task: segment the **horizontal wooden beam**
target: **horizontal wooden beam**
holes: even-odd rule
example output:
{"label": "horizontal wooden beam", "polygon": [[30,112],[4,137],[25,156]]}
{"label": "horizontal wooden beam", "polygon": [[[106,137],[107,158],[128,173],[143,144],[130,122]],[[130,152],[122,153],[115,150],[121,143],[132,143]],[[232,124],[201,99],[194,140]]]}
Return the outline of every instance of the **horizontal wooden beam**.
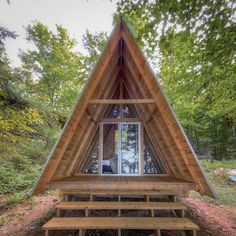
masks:
{"label": "horizontal wooden beam", "polygon": [[94,104],[146,104],[155,103],[154,99],[91,99],[89,102],[89,103]]}
{"label": "horizontal wooden beam", "polygon": [[[165,230],[191,230],[195,232],[200,229],[197,225],[187,218],[173,217],[54,217],[41,227],[45,230],[72,230],[79,229],[81,232],[81,229],[104,229],[125,229],[160,230],[158,229]],[[194,236],[197,233],[193,233]]]}
{"label": "horizontal wooden beam", "polygon": [[62,202],[56,205],[55,207],[56,209],[65,210],[83,210],[87,209],[92,210],[108,210],[106,209],[112,210],[116,210],[120,209],[125,210],[135,210],[139,209],[144,210],[148,209],[149,210],[153,209],[160,210],[186,210],[187,208],[183,205],[181,203],[175,202],[142,202],[140,205],[140,202],[129,202],[125,201],[121,202],[107,202],[103,201],[99,202],[89,202],[83,201],[85,202],[80,202],[76,201],[78,202]]}
{"label": "horizontal wooden beam", "polygon": [[131,123],[135,122],[139,122],[142,120],[139,118],[102,118],[98,121],[101,122],[105,122],[103,123],[109,122],[113,122],[117,123],[122,122],[131,122]]}

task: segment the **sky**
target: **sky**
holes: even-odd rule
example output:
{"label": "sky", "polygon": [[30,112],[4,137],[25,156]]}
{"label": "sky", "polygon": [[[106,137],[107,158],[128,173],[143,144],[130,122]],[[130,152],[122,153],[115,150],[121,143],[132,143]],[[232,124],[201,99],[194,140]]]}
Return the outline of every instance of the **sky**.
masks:
{"label": "sky", "polygon": [[85,34],[87,28],[91,33],[102,31],[106,31],[109,35],[112,30],[112,15],[116,9],[116,0],[39,0],[10,0],[10,6],[7,2],[7,0],[0,0],[0,25],[7,28],[12,31],[16,31],[19,36],[15,39],[7,39],[5,43],[8,55],[11,62],[12,66],[20,66],[20,60],[18,57],[19,49],[24,50],[33,48],[32,44],[26,41],[25,27],[35,21],[39,21],[48,26],[51,31],[55,32],[55,25],[58,24],[64,26],[69,31],[70,37],[75,38],[78,43],[78,50],[83,52],[82,41],[82,35]]}

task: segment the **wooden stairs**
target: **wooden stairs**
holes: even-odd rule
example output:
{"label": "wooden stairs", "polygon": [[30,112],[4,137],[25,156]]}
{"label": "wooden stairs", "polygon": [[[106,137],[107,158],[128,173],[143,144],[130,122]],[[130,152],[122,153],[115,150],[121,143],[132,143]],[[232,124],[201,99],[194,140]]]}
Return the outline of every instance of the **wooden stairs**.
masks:
{"label": "wooden stairs", "polygon": [[[185,231],[187,235],[191,235],[196,236],[196,232],[200,228],[190,220],[184,217],[185,206],[176,201],[175,195],[170,193],[161,193],[154,191],[121,191],[108,193],[107,191],[93,192],[80,191],[80,193],[76,193],[80,198],[82,196],[89,196],[89,201],[68,201],[68,195],[75,194],[74,192],[66,190],[63,194],[63,201],[56,205],[57,213],[57,217],[53,218],[43,225],[43,229],[45,230],[45,236],[49,236],[50,231],[61,230],[79,230],[79,236],[85,236],[86,230],[99,229],[116,229],[118,232],[118,236],[122,236],[122,229],[149,230],[154,230],[155,235],[161,236],[161,230],[170,230]],[[103,210],[117,210],[117,216],[113,217],[114,216],[104,217],[99,216],[94,217],[92,213],[93,210],[99,211]],[[132,216],[127,217],[123,212],[128,210],[141,210],[149,212],[149,216],[132,217]],[[84,216],[80,217],[62,217],[66,211],[75,211],[78,210],[84,210]],[[175,217],[161,217],[157,216],[157,212],[161,210],[166,210],[175,212]],[[105,198],[112,197],[112,201],[104,201],[104,199],[98,201],[101,197]],[[115,198],[118,201],[114,201]]]}

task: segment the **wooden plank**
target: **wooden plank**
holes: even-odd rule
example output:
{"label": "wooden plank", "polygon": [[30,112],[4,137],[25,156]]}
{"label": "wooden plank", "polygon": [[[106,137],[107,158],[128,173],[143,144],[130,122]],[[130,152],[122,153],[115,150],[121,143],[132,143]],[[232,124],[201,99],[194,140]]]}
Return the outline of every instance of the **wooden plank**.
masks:
{"label": "wooden plank", "polygon": [[116,202],[106,202],[96,201],[98,202],[92,201],[94,202],[62,202],[56,205],[55,207],[56,209],[65,210],[85,210],[83,209],[92,210],[98,209],[101,210],[115,210],[119,209],[126,210],[155,210],[186,210],[185,206],[177,202],[149,202],[151,201],[143,202],[120,202],[122,201]]}
{"label": "wooden plank", "polygon": [[140,153],[140,164],[141,174],[143,177],[144,173],[144,147],[145,149],[144,142],[144,129],[143,122],[141,122],[140,129],[140,150],[141,148]]}
{"label": "wooden plank", "polygon": [[[177,149],[177,147],[174,142],[174,137],[171,135],[167,125],[164,123],[163,117],[158,108],[155,112],[155,115],[148,119],[149,124],[150,123],[152,122],[152,126],[155,131],[152,135],[160,137],[159,138],[159,142],[161,142],[160,136],[159,133],[160,133],[163,139],[163,141],[165,152],[170,152],[170,153],[166,158],[167,160],[171,159],[172,163],[168,164],[173,170],[174,168],[174,173],[177,177],[189,180],[192,180],[192,178],[185,163],[184,162],[183,158],[180,157],[180,153]],[[124,54],[127,59],[125,64],[127,64],[126,72],[127,72],[127,68],[131,71],[132,75],[127,76],[128,78],[132,77],[133,80],[135,80],[140,90],[143,93],[146,87],[145,85],[141,86],[140,87],[140,83],[143,79],[138,70],[136,65],[133,60],[133,59],[128,52],[127,48]],[[161,89],[157,90],[158,94],[160,94],[160,90]],[[145,114],[148,113],[149,112],[145,112]],[[147,105],[150,107],[150,104]]]}
{"label": "wooden plank", "polygon": [[[161,160],[162,164],[164,168],[164,169],[168,175],[172,175],[171,169],[169,165],[166,164],[167,158],[164,153],[162,153],[159,143],[155,143],[157,142],[153,140],[154,137],[155,136],[150,134],[153,133],[153,127],[150,127],[148,122],[145,116],[146,116],[145,113],[137,103],[136,105],[134,105],[142,120],[142,125],[144,129],[145,127],[146,133],[147,133],[149,137],[152,142],[153,148],[154,146],[155,152],[153,153],[157,153]],[[143,147],[142,152],[142,156],[144,153],[144,140],[140,140],[142,141],[142,143],[141,147]],[[140,163],[143,165],[142,168],[143,173],[144,171],[144,163]],[[144,132],[143,133],[141,137],[144,138]],[[142,128],[142,131],[144,131],[144,130]],[[143,160],[144,162],[144,159]]]}
{"label": "wooden plank", "polygon": [[99,125],[99,151],[98,166],[98,174],[101,175],[102,175],[103,169],[102,171],[103,165],[102,166],[103,155],[102,157],[103,151],[103,140],[102,142],[103,136],[103,125],[101,122]]}
{"label": "wooden plank", "polygon": [[[82,147],[78,145],[75,145],[76,148],[77,146],[77,152],[74,153],[73,157],[74,157],[72,161],[68,163],[68,172],[66,172],[71,174],[69,175],[74,175],[76,171],[77,168],[81,166],[84,156],[85,151],[88,147],[90,142],[89,141],[91,137],[91,140],[95,132],[91,132],[94,130],[95,125],[97,125],[97,121],[93,126],[91,122],[90,125],[88,121],[89,126],[86,131],[85,135],[84,135],[82,140],[83,144]],[[102,96],[113,96],[117,84],[114,80],[113,84],[112,82],[108,85],[106,91],[105,89],[104,93],[98,93]],[[93,117],[96,121],[99,117],[103,116],[106,109],[106,107],[95,107],[95,114],[94,112]],[[114,75],[116,77],[118,76],[118,72],[120,68],[118,68],[118,70],[115,70]],[[82,158],[78,158],[78,154],[80,156],[81,154]],[[85,140],[85,137],[87,137],[88,141]],[[114,88],[114,91],[111,89]],[[114,87],[115,85],[115,89]]]}
{"label": "wooden plank", "polygon": [[[145,128],[153,145],[161,160],[164,168],[166,172],[170,175],[173,175],[171,174],[175,173],[173,167],[169,161],[168,155],[169,157],[168,148],[167,150],[162,148],[160,141],[160,136],[154,135],[156,133],[156,129],[154,132],[154,127],[152,126],[150,127],[149,123],[146,117],[146,111],[137,106],[139,105],[137,104],[135,105],[134,105],[136,109],[139,113],[143,121],[144,128]],[[135,77],[137,76],[130,75],[128,75],[132,77],[138,86],[138,90],[134,88],[134,83],[132,83],[128,80],[126,81],[127,85],[127,87],[129,87],[133,93],[134,95],[134,91],[138,91],[142,92],[142,95],[146,95],[143,89],[136,80]],[[148,111],[147,114],[149,113]],[[158,138],[158,143],[157,141]]]}
{"label": "wooden plank", "polygon": [[[121,216],[121,209],[119,207],[118,212],[118,216]],[[121,202],[121,195],[118,195],[118,202]],[[120,229],[119,228],[119,230],[120,230]]]}
{"label": "wooden plank", "polygon": [[89,103],[94,104],[148,104],[155,103],[155,100],[153,99],[91,99],[89,102]]}
{"label": "wooden plank", "polygon": [[[90,122],[92,121],[88,122],[88,126],[79,145],[75,145],[76,148],[77,146],[77,149],[73,156],[73,158],[69,163],[68,161],[67,173],[68,175],[72,175],[75,174],[76,170],[81,164],[83,160],[84,156],[85,151],[90,144],[90,142],[95,134],[95,132],[91,132],[95,130],[95,126],[99,125],[96,123],[98,122]],[[95,114],[94,112],[93,117],[96,121],[101,115],[102,111],[102,107],[100,107],[95,109]],[[109,92],[109,89],[108,89],[105,94],[106,96]],[[82,156],[83,158],[78,158]],[[111,84],[112,86],[112,83]]]}
{"label": "wooden plank", "polygon": [[[82,117],[88,103],[88,101],[91,97],[97,85],[109,63],[118,44],[121,37],[121,33],[120,26],[117,26],[114,30],[110,37],[110,39],[102,55],[96,65],[94,70],[91,75],[89,80],[85,85],[81,94],[77,101],[77,102],[62,132],[49,156],[47,161],[32,191],[32,194],[38,194],[43,192],[50,181],[56,169],[59,164],[62,157],[73,136],[76,129],[78,123]],[[63,140],[63,136],[67,136],[65,140]],[[56,152],[58,155],[54,156]],[[54,157],[53,162],[51,159]],[[61,148],[58,147],[61,146]]]}
{"label": "wooden plank", "polygon": [[[74,174],[76,170],[80,165],[84,156],[83,156],[85,151],[84,149],[90,145],[88,144],[91,135],[91,140],[95,133],[91,132],[97,124],[95,121],[101,116],[102,110],[105,107],[95,107],[93,110],[92,121],[91,119],[87,119],[87,127],[84,123],[82,127],[83,131],[79,133],[84,137],[78,140],[79,142],[75,144],[74,143],[73,151],[70,156],[72,157],[67,161],[66,171],[67,175],[66,176]],[[110,91],[112,88],[116,83],[114,80],[114,82],[110,82],[106,90],[105,89],[103,94],[101,89],[98,93],[99,96],[108,96],[111,92],[113,95],[113,91]],[[112,75],[117,78],[120,68],[117,64],[117,58],[115,61],[115,66],[118,67],[114,70],[112,70],[112,74],[111,74],[109,74],[110,76],[105,75],[107,77],[105,81],[106,84],[111,75]],[[80,158],[81,156],[83,157],[78,159],[78,154]]]}
{"label": "wooden plank", "polygon": [[176,193],[172,191],[164,191],[158,190],[160,191],[156,191],[132,190],[134,191],[128,190],[111,190],[107,189],[101,190],[94,190],[76,189],[61,189],[61,194],[64,195],[89,195],[93,194],[95,196],[114,196],[118,195],[123,196],[144,196],[148,194],[150,196],[174,196]]}
{"label": "wooden plank", "polygon": [[148,229],[153,230],[157,229],[174,230],[199,230],[199,227],[190,220],[186,218],[162,217],[55,217],[50,220],[45,224],[41,227],[46,230],[59,230],[82,229]]}
{"label": "wooden plank", "polygon": [[[217,197],[213,187],[201,166],[184,132],[183,129],[177,119],[175,114],[162,90],[160,85],[157,81],[155,76],[148,63],[143,55],[141,51],[136,44],[133,36],[125,23],[122,26],[122,36],[123,40],[129,51],[142,76],[143,80],[152,94],[152,96],[158,106],[166,125],[168,128],[182,156],[184,161],[188,167],[193,178],[200,188],[200,192],[214,198]],[[172,128],[174,124],[178,124],[177,129]]]}
{"label": "wooden plank", "polygon": [[129,183],[129,181],[133,181],[133,183],[149,183],[156,184],[154,183],[161,184],[171,184],[169,185],[176,184],[195,184],[192,182],[181,179],[171,176],[162,175],[148,176],[149,175],[143,176],[138,176],[140,175],[134,176],[130,176],[110,175],[95,176],[93,175],[86,175],[82,176],[73,176],[65,178],[59,179],[61,180],[54,181],[54,183],[58,182],[59,183],[82,183],[86,182],[97,183],[105,183],[103,184],[109,183],[113,183],[111,184],[118,183]]}
{"label": "wooden plank", "polygon": [[58,217],[60,217],[60,213],[61,213],[59,208],[58,210],[57,208],[56,215]]}
{"label": "wooden plank", "polygon": [[[87,121],[87,123],[85,123],[81,126],[78,126],[75,134],[72,141],[73,141],[68,147],[68,149],[66,150],[62,160],[64,159],[65,161],[63,162],[61,161],[58,166],[57,170],[54,174],[52,178],[52,180],[55,179],[57,179],[68,176],[66,173],[68,170],[69,166],[69,162],[70,164],[73,153],[75,152],[79,145],[79,143],[83,141],[83,136],[91,125],[91,123],[89,124],[90,119],[84,116],[81,120],[82,121]],[[92,133],[95,134],[95,133],[96,132]],[[94,121],[93,122],[94,124]]]}
{"label": "wooden plank", "polygon": [[[96,128],[95,126],[94,132],[95,133],[91,134],[90,140],[87,145],[87,146],[84,151],[81,155],[81,161],[77,167],[76,172],[75,170],[75,175],[84,174],[90,174],[92,173],[82,173],[83,168],[87,165],[88,165],[91,160],[89,157],[96,146],[98,145],[99,141],[99,126]],[[92,174],[97,174],[98,173],[94,173]]]}
{"label": "wooden plank", "polygon": [[161,230],[159,228],[155,233],[156,236],[161,236]]}
{"label": "wooden plank", "polygon": [[125,122],[129,123],[129,122],[133,123],[135,122],[139,122],[141,121],[140,118],[103,118],[99,119],[99,122],[104,122],[104,123],[108,122],[106,123],[113,122],[117,123],[121,122]]}
{"label": "wooden plank", "polygon": [[[95,133],[93,131],[90,138],[89,136],[89,141],[85,144],[83,149],[79,152],[81,154],[82,158],[80,158],[81,160],[76,162],[72,171],[72,175],[75,175],[77,171],[78,170],[80,170],[80,167],[83,166],[84,161],[86,161],[85,155],[88,149],[89,149],[93,139],[93,137]],[[101,96],[108,96],[106,95],[113,96],[115,89],[117,85],[116,83],[115,88],[113,87],[115,86],[111,83],[109,84],[112,86],[108,86],[107,89],[103,95]],[[103,107],[103,111],[102,112],[102,107],[96,107],[95,116],[97,112],[99,115],[99,117],[102,117],[104,114],[106,110],[106,107]],[[95,127],[91,127],[91,123],[89,129],[93,130],[94,128]],[[100,131],[102,131],[99,129],[99,140],[100,138]],[[99,159],[100,157],[100,151],[99,153]],[[114,92],[112,89],[112,88],[114,88]],[[117,76],[116,72],[115,75],[116,76]],[[78,144],[77,147],[78,149]],[[99,128],[101,127],[97,127]],[[75,170],[76,168],[77,170]],[[110,90],[111,89],[111,92]],[[88,133],[88,130],[87,131]]]}
{"label": "wooden plank", "polygon": [[83,189],[92,193],[97,190],[109,190],[110,192],[115,191],[124,191],[122,190],[131,191],[149,191],[153,190],[160,191],[168,191],[173,192],[180,196],[185,197],[187,191],[196,189],[196,184],[191,182],[184,181],[173,177],[163,176],[131,176],[133,177],[125,176],[74,176],[72,177],[66,178],[62,180],[55,181],[50,183],[49,187],[52,189]]}
{"label": "wooden plank", "polygon": [[[152,208],[150,209],[149,207],[151,215],[153,218],[155,215],[154,209],[159,209],[157,208]],[[149,195],[146,195],[146,200],[149,204],[150,203],[150,199]]]}
{"label": "wooden plank", "polygon": [[[167,143],[169,131],[167,129],[164,133],[163,128],[167,127],[165,126],[167,125],[162,126],[157,122],[156,121],[156,114],[155,116],[151,118],[154,119],[152,123],[152,130],[155,132],[151,132],[151,137],[157,137],[158,141],[163,148],[162,154],[166,153],[167,154],[165,158],[161,158],[163,159],[170,163],[168,165],[172,170],[176,177],[184,178],[183,173],[181,170],[181,166],[179,165],[179,161],[176,157],[176,153],[174,153],[171,146]],[[125,62],[126,68],[125,66],[126,73],[129,71],[127,78],[127,82],[131,88],[133,85],[130,81],[132,77],[132,79],[137,82],[136,83],[139,89],[139,90],[144,97],[146,93],[145,88],[147,86],[141,86],[140,81],[141,77],[139,81],[140,74],[133,60],[127,50],[126,50],[124,54],[127,59]],[[148,116],[146,115],[150,113],[150,105],[149,106],[143,107],[142,110],[144,116]],[[146,117],[145,119],[147,122],[145,123],[151,123],[150,119],[149,118],[148,122]],[[149,108],[146,113],[145,108]],[[161,138],[162,136],[163,140],[162,142]],[[176,166],[173,165],[174,162]]]}

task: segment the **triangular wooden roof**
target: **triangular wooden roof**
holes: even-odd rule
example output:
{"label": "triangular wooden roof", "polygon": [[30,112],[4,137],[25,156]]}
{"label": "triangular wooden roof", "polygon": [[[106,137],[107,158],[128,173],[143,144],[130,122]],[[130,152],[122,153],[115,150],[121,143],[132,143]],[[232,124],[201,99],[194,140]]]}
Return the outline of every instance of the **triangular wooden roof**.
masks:
{"label": "triangular wooden roof", "polygon": [[[70,115],[65,126],[52,151],[32,192],[34,194],[38,194],[44,192],[50,182],[74,175],[81,160],[81,155],[89,145],[95,132],[98,127],[98,121],[104,112],[101,106],[94,105],[97,99],[105,99],[112,98],[121,77],[125,80],[126,87],[129,89],[129,98],[146,100],[147,104],[136,104],[135,106],[140,116],[143,121],[145,130],[149,133],[161,159],[169,175],[181,179],[196,183],[201,194],[216,197],[214,190],[199,162],[190,143],[177,119],[175,114],[170,105],[147,61],[138,47],[131,32],[126,24],[123,22],[115,27],[109,39],[106,47],[84,87],[73,110]],[[93,104],[90,103],[93,99]]]}

